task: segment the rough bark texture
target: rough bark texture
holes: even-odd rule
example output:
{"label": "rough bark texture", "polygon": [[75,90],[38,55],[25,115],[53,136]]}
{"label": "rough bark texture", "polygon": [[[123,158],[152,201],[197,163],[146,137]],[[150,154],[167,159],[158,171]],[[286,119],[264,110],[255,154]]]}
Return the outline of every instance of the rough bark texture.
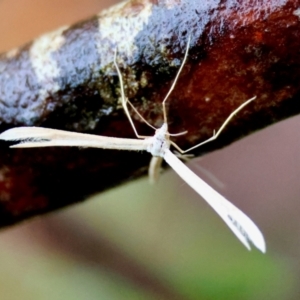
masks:
{"label": "rough bark texture", "polygon": [[[41,126],[118,137],[135,137],[119,103],[119,81],[113,63],[114,48],[118,48],[118,60],[126,87],[125,92],[140,113],[154,126],[159,127],[162,122],[161,101],[168,90],[182,61],[188,36],[192,35],[189,57],[176,87],[168,101],[168,121],[171,133],[189,131],[186,135],[173,139],[184,149],[211,136],[233,110],[247,99],[255,95],[257,99],[236,116],[219,139],[195,151],[196,155],[219,148],[253,131],[299,113],[300,67],[300,1],[261,0],[257,1],[153,1],[142,0],[124,2],[86,21],[42,37],[22,47],[0,55],[0,131],[17,126]],[[30,216],[46,212],[86,198],[93,193],[103,190],[144,174],[150,158],[147,153],[68,148],[54,148],[15,150],[9,149],[7,143],[0,142],[0,227],[12,224]],[[138,132],[144,135],[153,135],[152,131],[133,113]]]}

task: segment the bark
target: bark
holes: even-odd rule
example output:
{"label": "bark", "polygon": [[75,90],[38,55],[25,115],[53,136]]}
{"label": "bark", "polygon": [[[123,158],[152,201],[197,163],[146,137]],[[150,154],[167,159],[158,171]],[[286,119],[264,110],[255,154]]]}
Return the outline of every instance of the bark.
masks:
{"label": "bark", "polygon": [[[174,91],[168,101],[168,122],[171,134],[188,130],[187,134],[173,139],[181,148],[187,148],[211,136],[233,110],[254,94],[258,98],[235,117],[218,140],[202,147],[192,153],[197,155],[220,148],[256,130],[288,117],[299,113],[300,64],[300,1],[281,1],[277,0],[243,1],[157,1],[137,0],[122,3],[88,20],[44,36],[22,47],[0,55],[0,130],[21,126],[40,126],[108,136],[134,138],[134,134],[119,102],[119,81],[113,63],[114,48],[118,48],[118,61],[125,83],[125,93],[148,122],[158,127],[163,123],[161,102],[170,87],[183,58],[189,34],[192,38],[188,59]],[[31,216],[47,212],[75,202],[84,200],[87,196],[133,179],[145,174],[150,157],[147,153],[69,148],[19,149],[9,149],[7,143],[0,142],[0,227],[12,224]],[[153,135],[153,130],[146,125],[133,112],[133,117],[139,133],[143,135]]]}

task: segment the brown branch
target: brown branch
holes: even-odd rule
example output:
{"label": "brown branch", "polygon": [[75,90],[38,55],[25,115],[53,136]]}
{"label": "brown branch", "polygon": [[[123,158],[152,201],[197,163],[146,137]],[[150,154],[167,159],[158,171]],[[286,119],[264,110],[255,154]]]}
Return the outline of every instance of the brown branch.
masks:
{"label": "brown branch", "polygon": [[[173,139],[184,149],[209,137],[235,108],[247,99],[256,95],[257,100],[244,109],[231,123],[218,140],[197,150],[196,155],[222,147],[247,134],[298,113],[300,109],[297,99],[299,95],[300,29],[299,7],[300,1],[286,1],[284,5],[277,1],[222,1],[219,6],[215,6],[215,1],[206,1],[204,6],[193,0],[154,3],[140,0],[127,2],[86,21],[47,36],[42,44],[40,39],[0,56],[0,109],[1,131],[16,126],[41,126],[118,137],[134,137],[132,130],[118,102],[119,84],[117,74],[112,62],[114,49],[118,47],[118,60],[126,85],[126,93],[137,109],[150,123],[158,127],[162,124],[161,102],[169,88],[183,57],[188,35],[192,35],[188,60],[178,83],[168,102],[168,111],[170,132],[189,131],[186,135]],[[1,142],[0,195],[0,227],[12,224],[30,216],[43,213],[85,199],[88,195],[111,187],[144,174],[150,158],[148,154],[142,153],[88,149],[62,148],[11,150],[6,143]],[[141,134],[154,134],[135,114],[136,127]]]}

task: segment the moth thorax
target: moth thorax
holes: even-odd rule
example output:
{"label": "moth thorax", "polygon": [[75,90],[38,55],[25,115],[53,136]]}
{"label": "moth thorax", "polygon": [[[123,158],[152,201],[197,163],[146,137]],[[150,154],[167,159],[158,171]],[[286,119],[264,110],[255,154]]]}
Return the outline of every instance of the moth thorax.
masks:
{"label": "moth thorax", "polygon": [[151,142],[148,147],[147,150],[149,152],[154,156],[164,157],[165,150],[170,148],[170,142],[169,138],[168,127],[166,123],[164,123],[161,128],[157,129],[154,136],[150,138]]}

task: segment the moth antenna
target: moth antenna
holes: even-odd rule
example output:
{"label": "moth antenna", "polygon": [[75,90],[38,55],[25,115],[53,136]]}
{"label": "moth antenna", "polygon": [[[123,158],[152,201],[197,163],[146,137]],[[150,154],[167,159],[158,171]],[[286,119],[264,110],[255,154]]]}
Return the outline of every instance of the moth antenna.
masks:
{"label": "moth antenna", "polygon": [[163,113],[164,123],[167,123],[167,119],[166,108],[165,104],[171,93],[174,89],[175,87],[182,70],[186,62],[190,45],[191,35],[189,35],[188,38],[185,54],[181,65],[173,82],[172,85],[164,99],[162,103],[163,109]]}
{"label": "moth antenna", "polygon": [[127,103],[128,101],[125,95],[124,89],[124,85],[122,76],[121,72],[117,63],[117,47],[114,52],[114,64],[118,74],[120,84],[121,98],[122,106],[129,121],[137,138],[141,139],[146,137],[144,137],[139,135],[134,124],[128,109]]}

